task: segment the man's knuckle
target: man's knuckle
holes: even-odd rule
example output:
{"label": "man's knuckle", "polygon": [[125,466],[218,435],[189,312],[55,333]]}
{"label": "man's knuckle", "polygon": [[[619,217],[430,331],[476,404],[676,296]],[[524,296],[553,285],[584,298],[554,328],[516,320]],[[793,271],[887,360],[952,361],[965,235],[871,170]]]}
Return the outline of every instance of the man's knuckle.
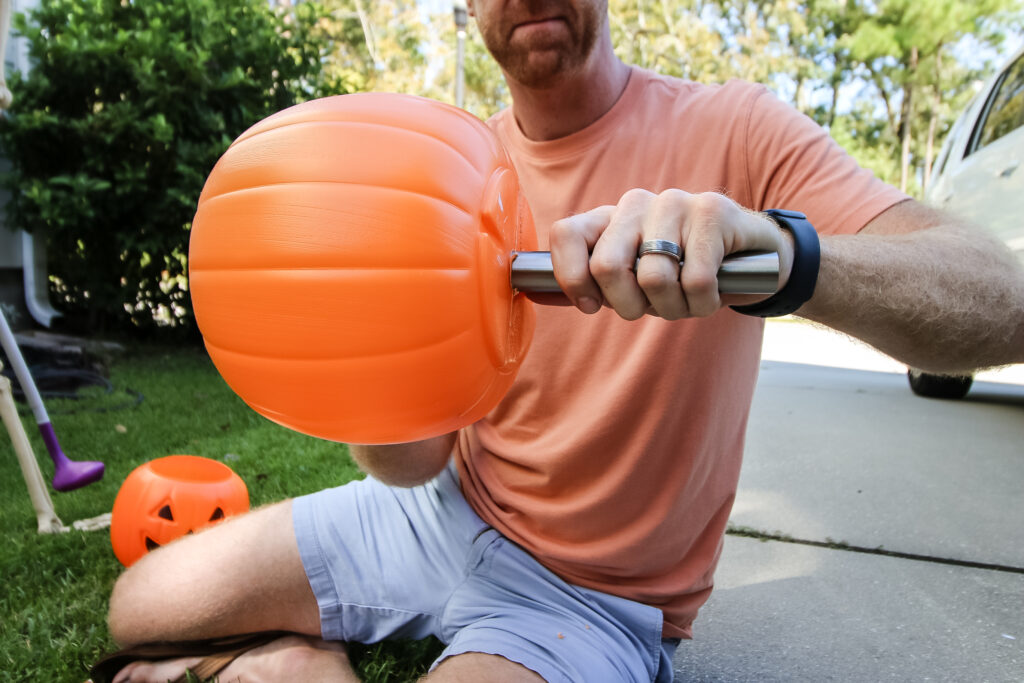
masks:
{"label": "man's knuckle", "polygon": [[620,199],[619,206],[634,206],[640,204],[647,203],[653,196],[652,192],[639,188],[633,188],[624,193]]}
{"label": "man's knuckle", "polygon": [[717,279],[713,274],[700,274],[690,275],[685,279],[684,286],[687,293],[699,297],[713,295],[717,293]]}
{"label": "man's knuckle", "polygon": [[678,188],[670,188],[662,191],[658,195],[658,200],[671,206],[675,207],[680,206],[684,206],[691,201],[692,195]]}
{"label": "man's knuckle", "polygon": [[706,219],[717,217],[723,210],[722,196],[715,193],[706,192],[695,196],[692,203],[691,213],[696,217]]}
{"label": "man's knuckle", "polygon": [[652,272],[643,272],[637,276],[638,283],[644,291],[654,294],[664,294],[679,286],[678,280],[674,277],[662,271],[654,271]]}
{"label": "man's knuckle", "polygon": [[565,244],[575,238],[578,231],[574,222],[570,219],[564,219],[552,223],[549,233],[549,240],[553,246]]}
{"label": "man's knuckle", "polygon": [[615,261],[605,255],[595,254],[590,258],[590,271],[592,276],[599,281],[607,280],[617,276],[621,268]]}

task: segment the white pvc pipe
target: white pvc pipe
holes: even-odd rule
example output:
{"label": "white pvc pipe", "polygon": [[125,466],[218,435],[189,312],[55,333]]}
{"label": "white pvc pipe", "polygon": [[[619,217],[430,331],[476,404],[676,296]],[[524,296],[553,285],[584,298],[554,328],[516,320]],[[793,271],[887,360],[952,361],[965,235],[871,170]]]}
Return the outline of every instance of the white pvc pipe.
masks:
{"label": "white pvc pipe", "polygon": [[0,312],[0,341],[35,417],[37,424],[42,425],[50,422],[49,418],[41,397],[37,389],[15,339],[13,333],[1,311]]}
{"label": "white pvc pipe", "polygon": [[0,416],[7,429],[21,469],[37,519],[39,533],[54,533],[68,530],[57,516],[42,475],[21,421],[14,401],[10,380],[0,374]]}
{"label": "white pvc pipe", "polygon": [[5,110],[10,107],[12,100],[12,95],[7,86],[5,70],[6,70],[6,47],[11,25],[12,6],[13,0],[0,0],[0,58],[3,62],[0,66],[0,110]]}

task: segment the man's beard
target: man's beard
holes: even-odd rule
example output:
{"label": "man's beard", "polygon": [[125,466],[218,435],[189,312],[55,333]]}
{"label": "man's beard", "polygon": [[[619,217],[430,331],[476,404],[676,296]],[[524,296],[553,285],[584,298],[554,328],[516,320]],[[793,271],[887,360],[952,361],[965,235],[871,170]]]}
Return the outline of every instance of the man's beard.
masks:
{"label": "man's beard", "polygon": [[[528,87],[546,87],[554,84],[559,76],[571,73],[581,68],[590,56],[607,11],[605,2],[596,6],[585,2],[575,7],[565,0],[523,0],[514,11],[505,16],[497,16],[495,23],[476,21],[486,46],[508,77]],[[509,36],[514,26],[533,17],[559,15],[564,21],[568,32],[558,37],[544,36]]]}

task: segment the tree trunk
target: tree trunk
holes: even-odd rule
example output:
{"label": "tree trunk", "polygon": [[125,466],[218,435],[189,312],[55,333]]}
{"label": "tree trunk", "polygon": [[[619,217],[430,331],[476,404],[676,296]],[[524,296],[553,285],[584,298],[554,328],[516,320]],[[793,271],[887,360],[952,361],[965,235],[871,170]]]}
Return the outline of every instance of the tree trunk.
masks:
{"label": "tree trunk", "polygon": [[637,0],[637,10],[638,32],[641,36],[638,41],[640,50],[640,60],[642,65],[646,68],[652,68],[651,64],[648,60],[647,48],[648,40],[646,33],[646,20],[645,9],[643,0]]}
{"label": "tree trunk", "polygon": [[897,122],[890,96],[886,89],[884,77],[872,68],[871,62],[861,63],[868,71],[871,79],[884,103],[889,130],[894,136],[898,138],[902,122]]}
{"label": "tree trunk", "polygon": [[839,93],[841,82],[840,78],[833,77],[831,82],[832,92],[828,118],[828,127],[831,132],[833,127],[837,112]]}
{"label": "tree trunk", "polygon": [[375,64],[380,60],[376,49],[376,43],[369,17],[361,0],[355,0],[355,5],[364,35],[365,42],[371,59]]}
{"label": "tree trunk", "polygon": [[910,75],[904,86],[901,122],[901,163],[900,186],[901,191],[905,193],[908,187],[910,166],[911,125],[913,113],[913,78],[916,73],[918,51],[916,47],[912,47],[909,67]]}
{"label": "tree trunk", "polygon": [[931,182],[931,174],[934,155],[934,141],[939,119],[939,114],[940,98],[939,87],[936,85],[933,92],[932,108],[929,114],[929,118],[924,165],[923,187],[926,192]]}
{"label": "tree trunk", "polygon": [[941,45],[936,51],[935,57],[936,63],[936,77],[932,93],[932,101],[926,146],[926,152],[924,170],[924,190],[927,191],[930,185],[933,160],[934,156],[934,142],[940,116],[942,77]]}

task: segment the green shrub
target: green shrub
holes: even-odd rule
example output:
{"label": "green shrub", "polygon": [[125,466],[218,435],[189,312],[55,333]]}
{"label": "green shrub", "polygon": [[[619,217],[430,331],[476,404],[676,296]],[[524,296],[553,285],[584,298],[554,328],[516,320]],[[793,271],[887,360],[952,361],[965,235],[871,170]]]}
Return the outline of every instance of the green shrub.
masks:
{"label": "green shrub", "polygon": [[81,332],[146,334],[160,327],[192,328],[186,278],[188,234],[203,181],[229,143],[251,124],[277,110],[332,90],[320,78],[323,54],[317,34],[319,6],[304,2],[285,10],[272,10],[265,0],[42,0],[40,8],[15,18],[15,28],[28,39],[33,67],[26,78],[12,78],[13,106],[0,127],[0,143],[13,168],[2,182],[13,191],[6,220],[10,228],[47,232],[52,294],[70,329]]}

